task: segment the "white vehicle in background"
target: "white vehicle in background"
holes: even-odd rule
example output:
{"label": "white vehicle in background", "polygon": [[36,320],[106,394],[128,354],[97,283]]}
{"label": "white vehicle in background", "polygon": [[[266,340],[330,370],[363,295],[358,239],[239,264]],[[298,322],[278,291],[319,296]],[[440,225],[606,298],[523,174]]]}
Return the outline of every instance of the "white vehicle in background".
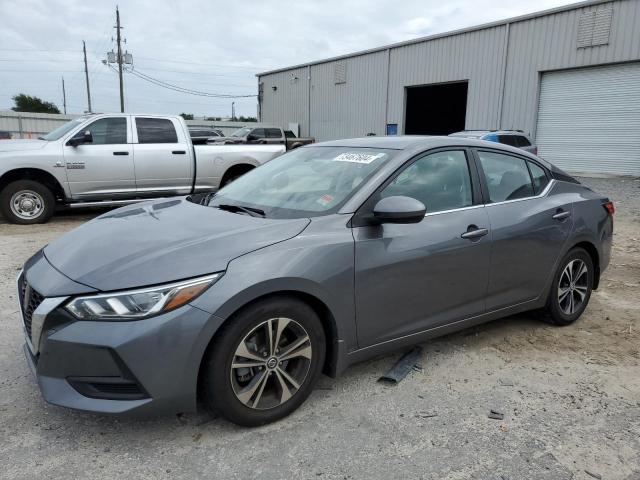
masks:
{"label": "white vehicle in background", "polygon": [[52,216],[56,207],[61,205],[76,206],[118,205],[155,198],[214,191],[252,169],[285,152],[285,145],[193,145],[187,126],[181,116],[118,114],[94,114],[74,119],[39,139],[27,140],[7,140],[0,143],[0,211],[9,222],[23,224],[44,223]]}

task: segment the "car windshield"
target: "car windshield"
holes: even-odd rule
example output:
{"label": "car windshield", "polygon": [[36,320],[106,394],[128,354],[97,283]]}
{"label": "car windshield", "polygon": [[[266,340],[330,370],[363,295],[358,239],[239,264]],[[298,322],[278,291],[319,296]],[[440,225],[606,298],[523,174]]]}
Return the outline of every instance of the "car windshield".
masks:
{"label": "car windshield", "polygon": [[231,134],[232,137],[244,137],[248,135],[251,131],[253,129],[246,127],[245,127],[238,130]]}
{"label": "car windshield", "polygon": [[316,146],[299,148],[273,160],[251,171],[220,190],[208,203],[213,207],[226,206],[247,207],[261,210],[268,218],[299,218],[328,215],[335,212],[356,192],[365,184],[367,180],[396,154],[397,150],[349,147],[329,147]]}
{"label": "car windshield", "polygon": [[87,117],[79,117],[64,124],[47,134],[39,138],[43,140],[50,141],[54,141],[59,139],[67,133],[82,123],[87,120]]}

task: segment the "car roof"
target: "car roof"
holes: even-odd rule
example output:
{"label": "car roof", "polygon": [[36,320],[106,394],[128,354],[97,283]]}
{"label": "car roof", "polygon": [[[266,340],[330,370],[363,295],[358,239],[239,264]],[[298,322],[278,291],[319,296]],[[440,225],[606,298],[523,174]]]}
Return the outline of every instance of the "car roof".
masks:
{"label": "car roof", "polygon": [[327,147],[371,148],[400,150],[405,151],[409,154],[419,153],[418,152],[436,148],[456,146],[465,147],[489,148],[495,150],[501,150],[534,159],[548,168],[555,168],[553,165],[543,159],[516,147],[498,143],[478,139],[459,136],[421,136],[406,135],[402,136],[373,136],[320,142],[305,146],[300,148]]}
{"label": "car roof", "polygon": [[517,130],[465,130],[453,133],[448,136],[455,137],[478,138],[488,134],[508,135],[512,135],[527,136],[523,131]]}

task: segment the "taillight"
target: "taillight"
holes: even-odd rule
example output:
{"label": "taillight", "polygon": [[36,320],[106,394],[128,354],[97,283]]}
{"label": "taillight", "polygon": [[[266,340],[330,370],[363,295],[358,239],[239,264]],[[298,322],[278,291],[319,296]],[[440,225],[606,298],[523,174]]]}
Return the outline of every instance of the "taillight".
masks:
{"label": "taillight", "polygon": [[535,155],[538,155],[538,149],[539,148],[535,147],[533,148],[533,152],[531,152]]}
{"label": "taillight", "polygon": [[603,204],[604,209],[608,212],[609,215],[614,215],[615,211],[615,208],[613,202],[609,201],[604,203]]}

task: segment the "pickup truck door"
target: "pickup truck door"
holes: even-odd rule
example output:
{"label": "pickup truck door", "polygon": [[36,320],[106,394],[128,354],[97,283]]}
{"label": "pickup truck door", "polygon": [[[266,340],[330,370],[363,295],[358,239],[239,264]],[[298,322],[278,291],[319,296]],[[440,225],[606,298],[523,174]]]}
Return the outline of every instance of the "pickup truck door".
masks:
{"label": "pickup truck door", "polygon": [[167,194],[188,194],[191,190],[193,179],[193,149],[184,129],[177,119],[153,117],[134,116],[134,139],[133,147],[135,166],[135,174],[138,194],[148,195]]}
{"label": "pickup truck door", "polygon": [[266,134],[266,139],[268,144],[285,144],[285,137],[282,130],[277,128],[265,128]]}
{"label": "pickup truck door", "polygon": [[111,198],[115,196],[127,196],[135,193],[136,189],[130,120],[129,116],[99,118],[78,131],[91,131],[93,142],[74,146],[68,145],[68,138],[63,144],[63,155],[71,196],[75,199]]}

